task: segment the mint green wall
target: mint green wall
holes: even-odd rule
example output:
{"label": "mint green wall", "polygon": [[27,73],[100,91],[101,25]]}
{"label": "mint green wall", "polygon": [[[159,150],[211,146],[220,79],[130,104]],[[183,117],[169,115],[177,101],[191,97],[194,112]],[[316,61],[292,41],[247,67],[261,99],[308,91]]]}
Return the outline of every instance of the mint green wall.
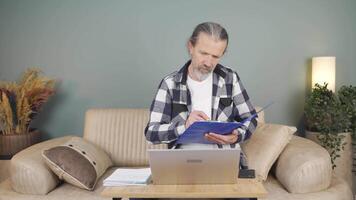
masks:
{"label": "mint green wall", "polygon": [[356,0],[273,0],[269,1],[207,0],[184,1],[162,0],[103,0],[0,0],[0,80],[15,80],[26,67],[39,65],[46,74],[55,77],[60,81],[56,95],[45,107],[41,116],[37,119],[36,124],[46,133],[46,137],[56,137],[71,133],[82,135],[84,113],[88,108],[99,107],[149,107],[160,79],[165,75],[180,67],[188,58],[185,43],[196,24],[205,21],[216,21],[226,27],[231,39],[228,51],[221,63],[229,66],[238,71],[255,105],[262,105],[274,100],[276,104],[266,111],[268,122],[298,125],[302,114],[304,98],[310,86],[309,69],[311,56],[331,55],[337,58],[336,82],[338,87],[344,84],[356,84]]}

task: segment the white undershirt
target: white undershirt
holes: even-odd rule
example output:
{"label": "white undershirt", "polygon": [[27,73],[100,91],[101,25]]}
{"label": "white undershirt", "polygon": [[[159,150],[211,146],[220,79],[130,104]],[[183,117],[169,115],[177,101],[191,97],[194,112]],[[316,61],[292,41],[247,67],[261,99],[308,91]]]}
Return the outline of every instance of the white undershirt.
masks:
{"label": "white undershirt", "polygon": [[187,81],[187,85],[189,89],[191,97],[192,107],[192,111],[201,111],[205,113],[209,118],[211,118],[212,100],[212,73],[210,73],[210,75],[204,80],[200,82],[192,79],[188,76]]}
{"label": "white undershirt", "polygon": [[[187,86],[189,89],[191,97],[192,107],[192,111],[200,111],[204,112],[211,120],[212,100],[212,84],[213,86],[212,75],[214,73],[210,73],[210,75],[204,80],[200,82],[194,80],[189,77],[189,74],[187,77]],[[189,149],[199,149],[206,148],[210,149],[214,148],[214,149],[219,147],[217,145],[209,144],[197,144],[193,143],[195,144],[186,144],[181,146],[180,148]]]}

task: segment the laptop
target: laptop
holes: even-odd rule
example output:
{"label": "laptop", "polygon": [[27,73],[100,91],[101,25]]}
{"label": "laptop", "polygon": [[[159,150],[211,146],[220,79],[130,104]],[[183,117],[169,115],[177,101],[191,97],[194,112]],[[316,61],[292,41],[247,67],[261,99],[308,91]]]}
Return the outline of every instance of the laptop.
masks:
{"label": "laptop", "polygon": [[152,176],[153,184],[162,185],[198,184],[232,184],[237,182],[239,169],[240,153],[240,149],[149,149],[148,152],[149,160]]}

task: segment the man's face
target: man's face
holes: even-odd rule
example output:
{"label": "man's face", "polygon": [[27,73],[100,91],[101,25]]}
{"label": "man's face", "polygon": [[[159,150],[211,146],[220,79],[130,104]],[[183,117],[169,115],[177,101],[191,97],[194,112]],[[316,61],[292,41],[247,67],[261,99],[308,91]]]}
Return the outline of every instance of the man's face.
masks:
{"label": "man's face", "polygon": [[198,81],[204,80],[214,69],[220,60],[224,53],[225,49],[227,45],[227,40],[219,40],[209,35],[201,32],[198,36],[198,39],[194,47],[191,43],[192,42],[188,42],[188,46],[189,52],[191,56],[191,66],[190,72],[193,73],[193,79],[198,79]]}

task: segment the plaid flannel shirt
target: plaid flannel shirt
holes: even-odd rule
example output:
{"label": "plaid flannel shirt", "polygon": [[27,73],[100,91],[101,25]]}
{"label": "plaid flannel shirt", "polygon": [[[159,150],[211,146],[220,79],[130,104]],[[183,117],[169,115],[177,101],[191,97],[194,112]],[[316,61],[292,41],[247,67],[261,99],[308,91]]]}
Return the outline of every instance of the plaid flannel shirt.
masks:
{"label": "plaid flannel shirt", "polygon": [[[158,90],[150,108],[150,117],[145,132],[146,139],[154,144],[165,143],[169,144],[169,148],[172,148],[176,139],[185,131],[185,123],[191,111],[191,99],[189,90],[187,87],[187,81],[188,67],[191,61],[188,61],[181,69],[167,76],[160,82]],[[246,91],[241,82],[238,74],[231,69],[218,64],[213,71],[212,113],[211,119],[221,121],[241,121],[256,113],[256,112],[250,101]],[[237,144],[249,139],[257,125],[257,119],[245,122],[241,128],[238,128],[238,137]],[[240,163],[242,167],[247,166],[244,155]],[[236,147],[232,143],[231,148]]]}

